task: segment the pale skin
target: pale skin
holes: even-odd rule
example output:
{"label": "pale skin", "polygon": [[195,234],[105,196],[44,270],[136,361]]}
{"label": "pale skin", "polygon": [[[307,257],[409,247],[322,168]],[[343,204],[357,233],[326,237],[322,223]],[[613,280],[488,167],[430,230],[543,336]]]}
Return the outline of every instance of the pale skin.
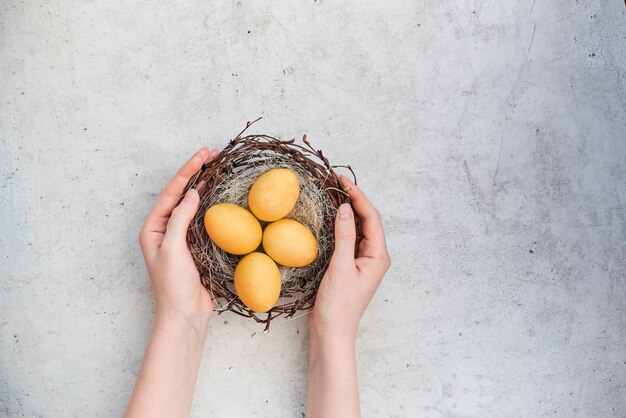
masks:
{"label": "pale skin", "polygon": [[[199,275],[186,243],[186,231],[198,208],[199,198],[197,191],[190,189],[182,200],[179,199],[188,181],[204,164],[215,158],[219,151],[201,148],[178,172],[162,192],[140,231],[140,243],[151,282],[156,309],[156,318],[133,393],[124,417],[188,417],[207,332],[207,324],[216,306],[211,296],[201,284]],[[351,203],[340,206],[335,225],[335,249],[328,269],[320,285],[314,309],[309,316],[310,352],[307,399],[307,417],[360,417],[360,408],[355,353],[356,335],[360,320],[390,264],[380,215],[362,191],[344,176],[339,179],[349,195]],[[364,237],[355,256],[355,226],[353,209],[361,218]]]}

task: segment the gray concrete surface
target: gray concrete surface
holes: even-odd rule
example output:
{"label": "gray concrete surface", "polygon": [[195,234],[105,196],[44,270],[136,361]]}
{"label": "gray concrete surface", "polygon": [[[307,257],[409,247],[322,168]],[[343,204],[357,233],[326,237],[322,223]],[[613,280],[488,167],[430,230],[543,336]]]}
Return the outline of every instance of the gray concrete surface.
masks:
{"label": "gray concrete surface", "polygon": [[[150,290],[137,240],[138,230],[162,186],[189,154],[202,145],[223,147],[248,119],[265,116],[255,130],[291,138],[306,133],[335,163],[352,163],[362,185],[382,211],[394,264],[364,318],[357,345],[363,416],[368,417],[626,417],[626,96],[625,7],[621,1],[437,1],[269,2],[153,1],[3,1],[0,11],[0,415],[14,417],[120,417],[129,398],[154,316]],[[257,325],[229,314],[212,319],[193,409],[193,417],[299,417],[304,410],[308,342],[306,317],[275,324],[269,336],[261,336]]]}

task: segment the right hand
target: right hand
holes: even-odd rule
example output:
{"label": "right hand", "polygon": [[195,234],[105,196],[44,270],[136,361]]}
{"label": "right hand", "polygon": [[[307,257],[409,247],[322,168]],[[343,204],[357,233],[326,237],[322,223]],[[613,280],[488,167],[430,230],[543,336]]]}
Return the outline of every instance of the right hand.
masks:
{"label": "right hand", "polygon": [[[344,203],[339,207],[335,223],[335,249],[328,268],[319,286],[313,311],[310,315],[310,328],[314,336],[324,338],[333,337],[354,339],[361,318],[391,263],[387,249],[380,214],[360,189],[344,176],[340,176],[340,181],[349,195],[352,204]],[[361,218],[363,235],[356,258],[355,253],[356,230],[353,208]]]}

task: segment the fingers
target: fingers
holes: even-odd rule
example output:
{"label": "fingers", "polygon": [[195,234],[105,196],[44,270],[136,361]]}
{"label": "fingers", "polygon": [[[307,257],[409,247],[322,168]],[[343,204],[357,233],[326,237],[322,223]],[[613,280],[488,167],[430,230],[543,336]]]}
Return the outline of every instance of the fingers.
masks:
{"label": "fingers", "polygon": [[176,206],[185,187],[191,177],[200,170],[203,164],[209,162],[219,153],[216,150],[209,152],[204,146],[186,163],[182,166],[174,177],[162,191],[155,205],[147,219],[145,224],[147,231],[164,234],[169,217]]}
{"label": "fingers", "polygon": [[362,231],[364,236],[359,247],[359,257],[365,257],[380,260],[387,259],[388,255],[382,223],[379,213],[360,188],[344,176],[340,176],[340,181],[349,195],[352,207],[359,216],[361,220]]}
{"label": "fingers", "polygon": [[185,196],[179,205],[173,210],[168,222],[165,236],[163,239],[163,243],[170,242],[186,242],[186,236],[187,230],[198,209],[200,199],[197,190],[192,188],[188,190]]}
{"label": "fingers", "polygon": [[349,204],[345,203],[338,208],[335,224],[335,247],[333,255],[331,259],[331,265],[336,268],[346,265],[354,267],[354,257],[356,234],[355,222],[353,212]]}
{"label": "fingers", "polygon": [[189,180],[195,173],[199,171],[203,164],[209,162],[217,156],[220,151],[214,150],[209,152],[204,146],[182,166],[174,177],[161,193],[155,205],[146,220],[141,230],[140,237],[140,242],[144,255],[148,256],[155,253],[161,243],[166,230],[169,218],[173,210],[176,206],[185,187]]}

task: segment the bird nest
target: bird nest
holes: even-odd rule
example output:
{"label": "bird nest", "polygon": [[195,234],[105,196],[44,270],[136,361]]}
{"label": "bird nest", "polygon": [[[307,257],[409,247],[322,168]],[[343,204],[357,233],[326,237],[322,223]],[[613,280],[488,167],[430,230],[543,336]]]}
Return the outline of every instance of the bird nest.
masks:
{"label": "bird nest", "polygon": [[[199,172],[190,179],[184,190],[196,187],[200,197],[200,206],[188,229],[187,241],[203,285],[215,299],[218,313],[230,311],[265,325],[264,333],[268,333],[271,320],[282,315],[289,320],[299,313],[307,313],[313,307],[318,287],[328,267],[334,248],[334,224],[337,208],[343,203],[350,201],[338,178],[335,169],[341,167],[347,169],[355,177],[351,167],[346,165],[331,165],[321,150],[315,150],[304,134],[301,145],[292,140],[283,140],[267,135],[243,135],[254,122],[248,122],[245,128],[211,162],[204,164]],[[297,204],[287,217],[303,224],[310,229],[318,243],[318,258],[309,266],[294,268],[279,266],[282,281],[280,298],[276,306],[266,313],[258,313],[250,310],[237,296],[234,286],[234,270],[241,257],[227,253],[215,245],[207,235],[204,225],[204,214],[209,207],[219,203],[232,203],[248,209],[247,197],[251,186],[262,173],[275,168],[288,168],[297,174],[301,189]],[[361,237],[359,218],[355,215],[357,223],[357,239]]]}

